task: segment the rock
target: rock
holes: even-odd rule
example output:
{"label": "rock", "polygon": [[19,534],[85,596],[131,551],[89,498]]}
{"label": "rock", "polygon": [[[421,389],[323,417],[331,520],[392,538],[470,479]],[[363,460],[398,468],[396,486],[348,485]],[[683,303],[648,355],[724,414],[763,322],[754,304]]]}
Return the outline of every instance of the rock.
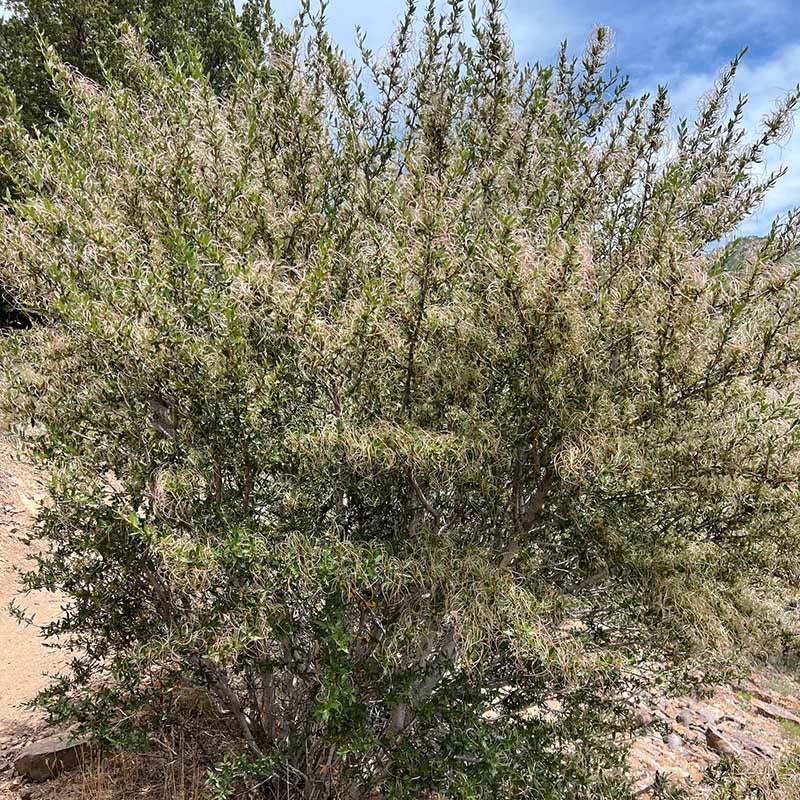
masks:
{"label": "rock", "polygon": [[740,742],[744,749],[762,758],[769,759],[774,757],[781,752],[776,748],[767,746],[753,739],[740,737]]}
{"label": "rock", "polygon": [[766,703],[773,703],[775,699],[772,694],[760,687],[753,684],[747,686],[745,689],[751,696],[757,698],[757,699]]}
{"label": "rock", "polygon": [[657,772],[661,773],[671,781],[687,782],[692,779],[691,773],[683,767],[676,764],[662,764],[661,768]]}
{"label": "rock", "polygon": [[644,726],[650,725],[653,721],[654,717],[652,712],[645,705],[639,705],[634,712],[634,716],[639,725]]}
{"label": "rock", "polygon": [[29,778],[35,781],[43,781],[79,764],[88,750],[88,740],[74,737],[69,732],[52,736],[33,743],[23,750],[14,762],[14,766],[18,774]]}
{"label": "rock", "polygon": [[685,727],[688,727],[692,724],[694,717],[693,713],[687,708],[680,711],[676,717],[676,721]]}
{"label": "rock", "polygon": [[790,722],[800,726],[800,718],[791,712],[775,704],[753,699],[751,702],[751,706],[756,713],[773,720]]}
{"label": "rock", "polygon": [[705,706],[698,709],[700,715],[707,725],[713,726],[718,721],[719,713],[715,708]]}
{"label": "rock", "polygon": [[683,741],[681,737],[676,733],[672,732],[664,737],[664,740],[670,749],[676,750],[680,749],[683,745]]}
{"label": "rock", "polygon": [[740,751],[727,739],[720,734],[713,728],[709,726],[705,732],[706,742],[709,748],[721,756],[729,755],[732,756],[741,756]]}

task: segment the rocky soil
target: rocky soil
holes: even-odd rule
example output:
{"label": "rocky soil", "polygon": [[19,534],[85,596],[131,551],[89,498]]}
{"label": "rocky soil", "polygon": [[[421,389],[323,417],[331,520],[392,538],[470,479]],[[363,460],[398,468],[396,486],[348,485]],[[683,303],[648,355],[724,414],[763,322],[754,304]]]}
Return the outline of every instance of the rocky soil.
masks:
{"label": "rocky soil", "polygon": [[736,685],[721,685],[708,697],[655,698],[639,707],[638,714],[647,731],[634,742],[630,759],[631,772],[643,797],[647,797],[658,773],[665,775],[673,782],[691,788],[693,797],[702,798],[710,795],[711,787],[703,782],[707,770],[717,764],[726,753],[740,758],[750,770],[757,770],[800,749],[800,683],[797,678],[775,668],[763,668]]}

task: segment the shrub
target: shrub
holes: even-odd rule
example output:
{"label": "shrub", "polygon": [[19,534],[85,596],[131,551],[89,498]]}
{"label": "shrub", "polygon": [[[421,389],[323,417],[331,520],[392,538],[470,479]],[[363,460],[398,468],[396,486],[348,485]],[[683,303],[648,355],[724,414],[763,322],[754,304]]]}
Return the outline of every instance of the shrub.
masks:
{"label": "shrub", "polygon": [[45,128],[60,115],[58,98],[48,74],[42,43],[54,47],[62,60],[92,79],[100,80],[114,58],[117,28],[125,20],[139,19],[147,25],[148,47],[153,53],[171,53],[190,42],[198,48],[204,69],[217,90],[222,91],[228,84],[241,59],[243,52],[257,44],[259,13],[254,3],[245,1],[242,15],[237,15],[233,3],[226,0],[109,0],[100,4],[89,0],[73,0],[69,3],[52,0],[9,0],[7,14],[0,18],[0,84],[13,90],[22,109],[22,118],[29,127]]}
{"label": "shrub", "polygon": [[[137,0],[115,0],[99,3],[92,0],[71,0],[67,3],[50,0],[9,0],[6,13],[0,19],[0,86],[13,92],[20,107],[19,116],[29,128],[46,129],[63,113],[47,69],[43,42],[54,47],[63,61],[94,80],[102,80],[117,61],[117,26],[125,20],[134,18],[147,25],[148,48],[151,52],[165,54],[190,45],[197,48],[205,71],[217,91],[224,92],[244,57],[258,49],[260,14],[254,2],[246,1],[241,15],[237,15],[232,2],[224,0],[180,0],[176,2]],[[0,328],[27,327],[37,320],[17,309],[18,301],[8,287],[0,283]],[[0,195],[4,196],[14,183],[4,179],[0,184]]]}
{"label": "shrub", "polygon": [[53,468],[52,498],[39,523],[49,548],[25,582],[69,595],[67,611],[45,632],[72,655],[71,669],[39,699],[56,716],[78,718],[109,742],[133,743],[170,719],[172,696],[183,687],[206,688],[235,724],[242,744],[214,780],[221,795],[236,776],[256,776],[266,794],[308,797],[623,797],[616,773],[625,696],[642,661],[684,668],[698,653],[707,671],[767,631],[758,592],[797,575],[797,270],[785,257],[795,244],[796,214],[782,221],[735,272],[710,248],[757,205],[779,176],[757,177],[763,151],[784,133],[799,95],[789,95],[751,141],[741,128],[744,99],[725,115],[737,58],[703,102],[697,120],[670,131],[667,91],[630,98],[625,77],[605,67],[610,33],[599,28],[581,60],[562,52],[554,66],[517,66],[497,1],[481,17],[454,0],[442,18],[430,6],[416,45],[410,8],[383,58],[362,47],[361,66],[349,63],[326,35],[324,16],[302,12],[291,30],[267,20],[264,55],[219,98],[195,57],[156,64],[133,34],[126,34],[124,74],[102,89],[64,66],[54,68],[67,116],[50,138],[31,137],[13,116],[2,127],[7,169],[18,193],[0,231],[0,262],[17,295],[50,325],[4,338],[8,403],[28,441]]}

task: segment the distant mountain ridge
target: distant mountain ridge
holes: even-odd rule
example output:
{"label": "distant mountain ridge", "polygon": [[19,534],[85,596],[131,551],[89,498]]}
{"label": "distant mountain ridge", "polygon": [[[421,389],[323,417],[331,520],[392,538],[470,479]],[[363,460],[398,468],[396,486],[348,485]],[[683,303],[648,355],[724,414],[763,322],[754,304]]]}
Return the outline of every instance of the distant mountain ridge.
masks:
{"label": "distant mountain ridge", "polygon": [[[736,272],[745,264],[753,260],[767,237],[751,236],[741,236],[726,244],[722,245],[711,253],[712,258],[723,255],[718,267],[721,271],[730,272]],[[800,263],[800,250],[795,250],[783,258],[789,263]]]}

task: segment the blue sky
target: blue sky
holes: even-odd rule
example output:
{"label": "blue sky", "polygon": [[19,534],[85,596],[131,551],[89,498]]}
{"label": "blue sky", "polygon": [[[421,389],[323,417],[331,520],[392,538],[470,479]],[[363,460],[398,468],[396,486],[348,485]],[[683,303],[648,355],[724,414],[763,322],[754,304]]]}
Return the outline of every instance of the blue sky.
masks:
{"label": "blue sky", "polygon": [[[674,2],[623,0],[576,0],[506,0],[506,15],[519,61],[550,60],[565,37],[574,51],[579,52],[594,25],[607,24],[616,32],[612,62],[630,74],[635,90],[653,89],[658,83],[667,83],[671,91],[676,116],[693,114],[699,97],[710,88],[719,70],[744,46],[750,48],[735,88],[751,97],[746,121],[752,128],[770,109],[776,99],[790,91],[800,80],[800,30],[796,0],[678,0]],[[403,8],[403,0],[330,0],[328,13],[332,34],[342,46],[352,44],[356,24],[368,31],[370,44],[377,49],[388,39]],[[742,233],[762,233],[774,215],[800,203],[800,132],[771,152],[767,167],[786,163],[790,172],[756,215],[742,226]],[[284,22],[292,19],[297,8],[296,0],[273,0],[273,7]]]}

